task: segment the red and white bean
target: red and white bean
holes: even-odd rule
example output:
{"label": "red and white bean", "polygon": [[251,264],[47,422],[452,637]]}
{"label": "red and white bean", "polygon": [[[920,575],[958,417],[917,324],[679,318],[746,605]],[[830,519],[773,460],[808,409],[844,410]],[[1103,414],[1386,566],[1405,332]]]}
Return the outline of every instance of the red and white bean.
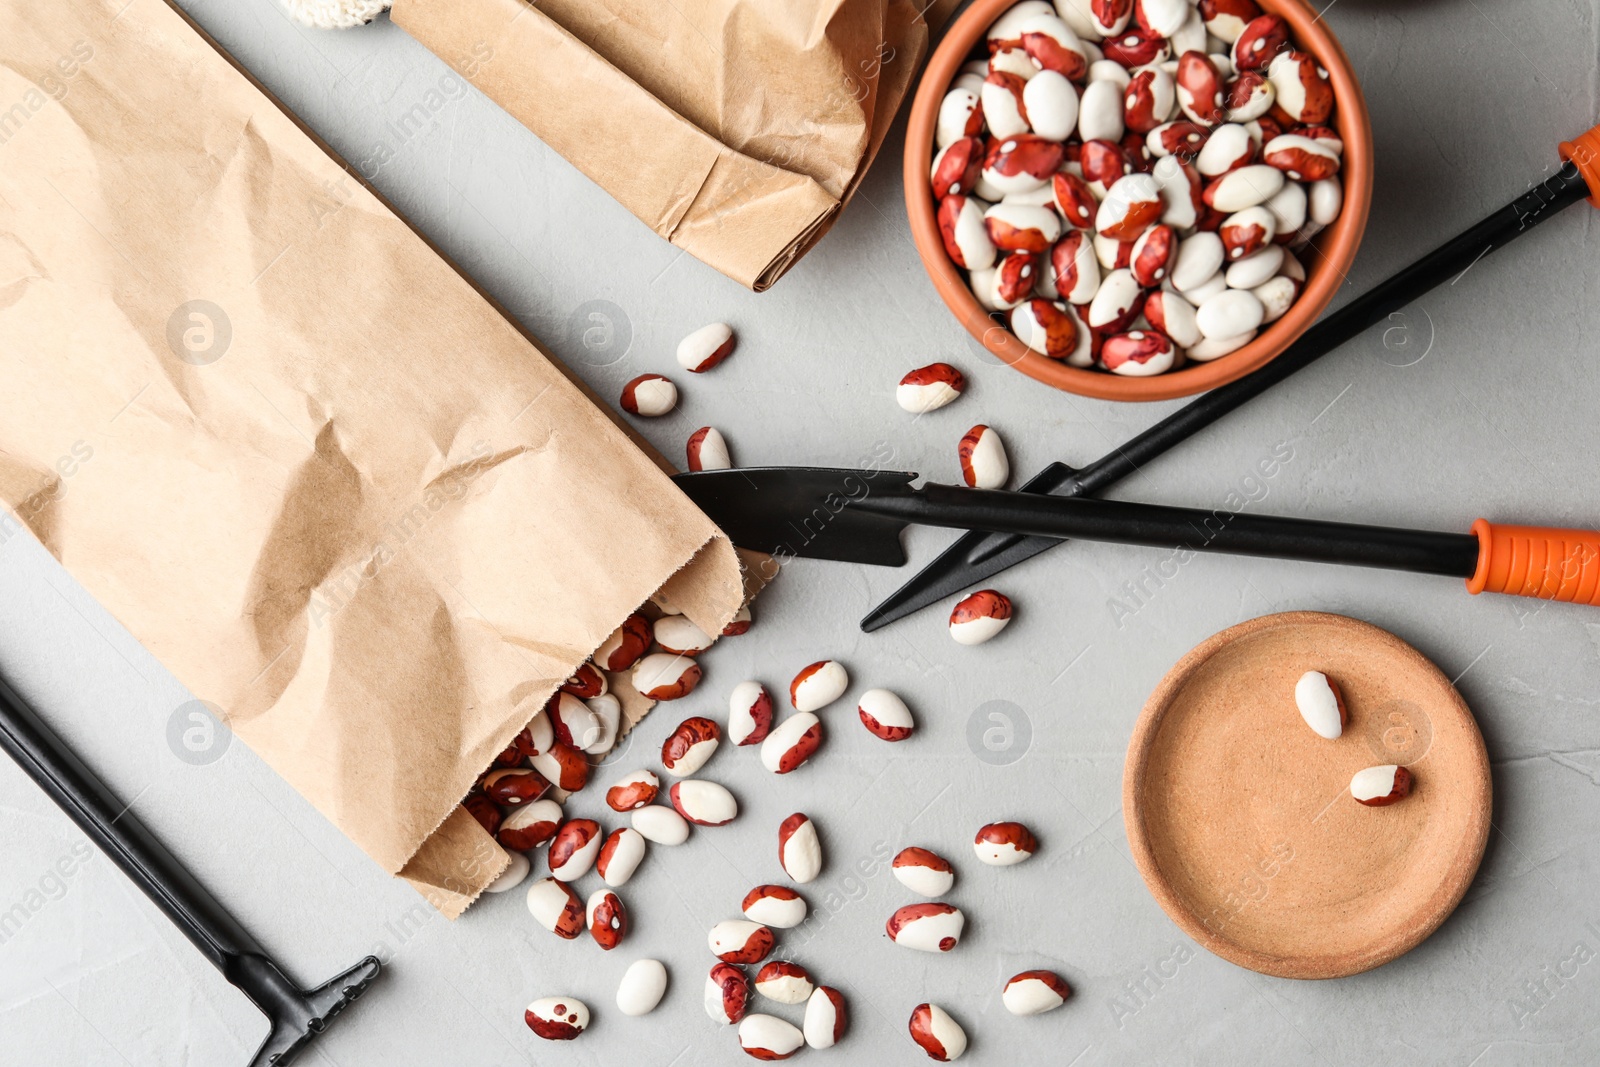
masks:
{"label": "red and white bean", "polygon": [[814,880],[821,871],[822,863],[822,848],[814,823],[804,813],[794,813],[780,825],[778,839],[778,852],[780,864],[791,879],[797,883],[804,884]]}
{"label": "red and white bean", "polygon": [[602,838],[599,825],[591,819],[575,818],[564,823],[550,842],[547,856],[552,876],[563,882],[570,883],[580,878],[592,868],[602,843]]}
{"label": "red and white bean", "polygon": [[682,721],[664,741],[661,752],[662,764],[668,772],[678,777],[689,777],[702,768],[716,750],[720,742],[721,732],[715,721],[697,716]]}
{"label": "red and white bean", "polygon": [[954,1061],[964,1054],[967,1046],[967,1036],[959,1024],[937,1005],[925,1003],[915,1008],[909,1021],[909,1029],[912,1039],[930,1058],[940,1062]]}
{"label": "red and white bean", "polygon": [[1255,0],[1200,0],[1198,9],[1204,21],[1205,29],[1213,36],[1230,45],[1235,41],[1248,23],[1262,13]]}
{"label": "red and white bean", "polygon": [[585,926],[585,906],[566,884],[552,877],[546,877],[533,882],[527,891],[526,902],[529,911],[540,925],[561,937],[570,940],[576,938]]}
{"label": "red and white bean", "polygon": [[814,1049],[826,1049],[834,1046],[842,1036],[847,1024],[848,1016],[844,999],[837,989],[826,986],[818,986],[811,994],[804,1013],[803,1034],[807,1045]]}
{"label": "red and white bean", "polygon": [[593,939],[602,950],[608,951],[619,945],[627,931],[627,916],[620,897],[610,889],[597,889],[589,898],[586,905],[586,924]]}
{"label": "red and white bean", "polygon": [[589,1026],[590,1016],[589,1009],[580,1001],[570,997],[542,997],[529,1004],[525,1011],[525,1024],[538,1036],[547,1040],[573,1040]]}
{"label": "red and white bean", "polygon": [[823,728],[817,716],[811,712],[796,712],[781,721],[761,743],[760,757],[764,767],[774,774],[786,774],[804,765],[820,746],[823,738]]}
{"label": "red and white bean", "polygon": [[634,613],[625,620],[618,629],[606,638],[592,656],[593,661],[605,670],[620,672],[630,669],[648,649],[653,636],[650,624],[642,614]]}
{"label": "red and white bean", "polygon": [[643,417],[657,417],[667,414],[676,407],[678,400],[678,391],[674,383],[668,378],[658,374],[649,373],[640,375],[626,383],[620,398],[620,405],[628,413]]}
{"label": "red and white bean", "polygon": [[804,1045],[804,1038],[801,1030],[785,1020],[774,1016],[758,1013],[745,1016],[737,1028],[741,1048],[754,1058],[766,1061],[787,1059]]}
{"label": "red and white bean", "polygon": [[680,655],[695,656],[709,648],[714,640],[684,615],[665,615],[655,621],[653,635],[656,642],[664,652]]}
{"label": "red and white bean", "polygon": [[606,802],[615,811],[628,812],[654,802],[659,792],[660,783],[657,775],[650,771],[642,769],[630,773],[619,779],[607,789]]}
{"label": "red and white bean", "polygon": [[950,635],[958,643],[965,645],[981,644],[991,639],[1007,626],[1012,618],[1013,608],[1009,598],[994,590],[980,590],[959,601],[952,610],[949,622]]}
{"label": "red and white bean", "polygon": [[1026,82],[1018,75],[1003,71],[990,73],[986,78],[980,94],[983,117],[989,131],[998,138],[1028,132],[1030,127],[1026,116],[1024,94]]}
{"label": "red and white bean", "polygon": [[702,677],[702,668],[690,657],[663,652],[646,655],[635,664],[631,678],[635,688],[644,696],[657,701],[668,701],[682,698],[692,692]]}
{"label": "red and white bean", "polygon": [[954,883],[954,873],[952,865],[942,857],[932,851],[919,847],[908,847],[897,853],[892,862],[892,872],[897,881],[913,892],[928,898],[937,898],[947,893]]}
{"label": "red and white bean", "polygon": [[737,1024],[744,1018],[751,992],[748,978],[740,968],[732,964],[718,963],[710,969],[704,988],[703,1005],[709,1017],[715,1022],[725,1025]]}
{"label": "red and white bean", "polygon": [[501,820],[496,837],[503,848],[514,851],[525,851],[533,849],[551,840],[559,827],[563,813],[560,804],[550,799],[541,799],[512,810]]}
{"label": "red and white bean", "polygon": [[958,944],[964,927],[964,914],[957,908],[945,902],[906,905],[896,910],[886,922],[886,931],[891,941],[903,946],[927,952],[948,952]]}
{"label": "red and white bean", "polygon": [[795,891],[787,887],[774,885],[761,885],[751,890],[743,900],[741,908],[746,918],[771,928],[788,929],[799,925],[805,919],[808,909],[806,901]]}
{"label": "red and white bean", "polygon": [[906,374],[897,386],[896,401],[903,410],[913,414],[925,414],[944,407],[959,397],[966,387],[965,375],[949,364],[940,362],[916,369]]}
{"label": "red and white bean", "polygon": [[626,884],[636,871],[646,852],[646,839],[639,831],[630,827],[624,827],[612,832],[602,845],[596,863],[596,870],[606,885],[617,888]]}
{"label": "red and white bean", "polygon": [[940,202],[937,214],[938,226],[947,252],[957,265],[974,272],[991,268],[994,264],[998,253],[984,222],[984,205],[977,197],[958,195],[946,195]]}
{"label": "red and white bean", "polygon": [[547,707],[546,711],[551,723],[556,741],[581,749],[593,744],[601,732],[599,720],[583,700],[564,692],[557,692]]}
{"label": "red and white bean", "polygon": [[1002,992],[1002,1003],[1011,1014],[1021,1016],[1040,1014],[1061,1006],[1071,995],[1070,987],[1060,976],[1049,970],[1032,970],[1017,974],[1007,982]]}
{"label": "red and white bean", "polygon": [[974,838],[974,850],[981,861],[992,866],[1006,866],[1018,864],[1030,858],[1037,849],[1037,842],[1030,830],[1019,822],[998,822],[987,824],[980,828]]}
{"label": "red and white bean", "polygon": [[680,366],[693,373],[704,373],[721,363],[734,349],[736,340],[732,327],[725,323],[711,323],[692,332],[680,341],[676,354]]}
{"label": "red and white bean", "polygon": [[[1013,331],[1028,347],[1049,357],[1071,362],[1081,342],[1078,320],[1074,312],[1062,301],[1034,299],[1023,302],[1010,312],[1010,323]],[[1083,241],[1082,248],[1089,249],[1088,241]],[[1057,245],[1058,250],[1066,243],[1065,239]]]}
{"label": "red and white bean", "polygon": [[695,779],[687,779],[673,784],[669,791],[669,798],[674,808],[688,821],[697,825],[710,826],[722,826],[732,821],[738,814],[737,801],[727,789],[718,783]]}
{"label": "red and white bean", "polygon": [[941,149],[960,139],[978,135],[983,129],[983,116],[978,93],[970,89],[958,86],[951,89],[941,103],[936,125],[936,143]]}
{"label": "red and white bean", "polygon": [[538,770],[527,767],[495,770],[485,775],[482,781],[483,792],[498,805],[513,807],[531,803],[537,800],[547,792],[551,784]]}
{"label": "red and white bean", "polygon": [[849,683],[848,673],[841,663],[831,660],[824,660],[809,665],[798,672],[791,682],[789,690],[792,708],[800,712],[810,712],[818,710],[840,698],[848,687]]}
{"label": "red and white bean", "polygon": [[771,696],[761,682],[747,681],[735,686],[729,698],[729,716],[727,732],[728,739],[738,746],[759,744],[765,740],[771,729],[774,717],[774,709]]}
{"label": "red and white bean", "polygon": [[914,721],[909,708],[898,695],[887,689],[875,688],[862,694],[858,702],[858,715],[868,731],[885,741],[898,742],[910,737],[914,729]]}
{"label": "red and white bean", "polygon": [[720,921],[708,932],[708,942],[711,952],[724,963],[746,965],[760,962],[771,952],[775,944],[775,939],[770,929],[758,923],[742,919]]}
{"label": "red and white bean", "polygon": [[1409,795],[1413,788],[1413,776],[1407,768],[1395,765],[1383,765],[1364,769],[1356,773],[1351,780],[1350,791],[1353,798],[1364,805],[1376,807],[1393,804]]}
{"label": "red and white bean", "polygon": [[985,489],[998,489],[1004,486],[1009,476],[1009,462],[1003,445],[995,431],[987,425],[979,424],[971,428],[961,439],[958,446],[958,457],[963,480],[969,486]]}
{"label": "red and white bean", "polygon": [[803,1004],[810,998],[815,986],[807,971],[799,965],[789,961],[773,961],[765,964],[757,974],[754,984],[756,992],[766,998],[782,1004]]}
{"label": "red and white bean", "polygon": [[1101,365],[1114,373],[1129,376],[1149,376],[1162,373],[1171,368],[1176,360],[1177,350],[1172,339],[1155,330],[1133,330],[1106,337],[1101,350]]}

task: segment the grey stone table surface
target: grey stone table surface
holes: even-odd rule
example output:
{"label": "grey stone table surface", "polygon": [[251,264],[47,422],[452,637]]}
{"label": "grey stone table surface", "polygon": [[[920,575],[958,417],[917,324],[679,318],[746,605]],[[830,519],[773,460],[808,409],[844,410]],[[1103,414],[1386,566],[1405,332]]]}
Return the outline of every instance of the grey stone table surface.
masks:
{"label": "grey stone table surface", "polygon": [[[972,1034],[971,1063],[1593,1063],[1600,1059],[1600,614],[1464,593],[1455,581],[1288,563],[1199,557],[1157,585],[1154,551],[1077,543],[1004,575],[1019,618],[996,642],[959,648],[934,610],[867,637],[854,622],[907,573],[800,561],[760,598],[754,630],[710,655],[703,711],[746,676],[781,685],[803,663],[840,657],[857,682],[901,690],[921,722],[915,741],[890,749],[833,709],[827,748],[806,772],[775,782],[748,752],[721,753],[705,772],[735,789],[745,809],[737,824],[652,856],[627,890],[638,931],[617,953],[555,940],[531,923],[518,892],[486,900],[452,925],[382,872],[239,743],[200,760],[169,742],[169,723],[190,695],[28,537],[0,544],[0,658],[27,696],[301,980],[319,980],[372,951],[389,964],[381,983],[307,1058],[325,1064],[675,1064],[744,1062],[734,1037],[703,1016],[704,932],[758,882],[775,879],[774,826],[788,812],[807,809],[823,824],[830,864],[809,892],[816,919],[784,948],[849,997],[854,1019],[841,1062],[920,1062],[904,1024],[917,1001],[943,1002]],[[987,358],[944,310],[924,276],[905,225],[897,130],[833,233],[770,292],[753,296],[660,240],[388,20],[338,35],[297,28],[271,0],[188,0],[193,17],[606,398],[637,372],[669,369],[676,339],[711,319],[735,323],[741,347],[717,373],[688,382],[680,410],[639,428],[670,456],[704,422],[721,427],[739,463],[851,463],[887,444],[899,466],[951,479],[959,434],[979,420],[1001,429],[1017,472],[1097,457],[1175,405],[1121,406],[1058,394]],[[1119,802],[1124,749],[1140,705],[1167,668],[1199,640],[1240,620],[1291,608],[1350,613],[1395,631],[1454,677],[1480,722],[1494,767],[1494,823],[1482,869],[1453,918],[1411,954],[1358,978],[1316,983],[1263,978],[1201,951],[1158,908],[1132,865]],[[1475,516],[1575,525],[1596,523],[1600,226],[1578,206],[1141,472],[1116,494],[1212,508],[1240,493],[1251,510],[1465,530]],[[1469,0],[1340,0],[1325,13],[1363,78],[1376,136],[1376,196],[1365,241],[1341,300],[1517,194],[1554,163],[1554,144],[1600,120],[1596,2],[1487,4]],[[0,1062],[8,1065],[243,1064],[265,1025],[12,764],[0,761]],[[885,856],[912,842],[956,856],[970,936],[951,957],[928,957],[889,945],[881,924],[908,897],[887,872]],[[955,407],[915,421],[894,406],[893,385],[905,370],[937,358],[960,365],[974,385]],[[1009,1017],[996,996],[1004,977],[1035,965],[1058,968],[1078,991],[1065,1009],[1034,1020]],[[544,1046],[520,1022],[527,1000],[556,991],[584,998],[597,1013],[593,1031],[569,1046]],[[1040,834],[1042,853],[1021,869],[982,869],[965,846],[978,823],[1021,817]],[[655,1016],[629,1021],[611,1003],[626,962],[646,954],[667,962],[672,987]],[[621,761],[647,758],[684,709],[670,707],[644,722]],[[918,563],[950,535],[917,530],[908,541]],[[592,313],[609,316],[610,344],[585,344]],[[1292,457],[1262,478],[1256,462],[1282,446]]]}

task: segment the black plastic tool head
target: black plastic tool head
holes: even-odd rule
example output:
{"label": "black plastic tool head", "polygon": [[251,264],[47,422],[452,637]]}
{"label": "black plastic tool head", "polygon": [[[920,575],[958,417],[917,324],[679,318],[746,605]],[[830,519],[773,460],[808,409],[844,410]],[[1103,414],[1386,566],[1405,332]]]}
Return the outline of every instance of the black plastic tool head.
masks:
{"label": "black plastic tool head", "polygon": [[224,974],[268,1015],[271,1028],[267,1037],[251,1061],[251,1067],[286,1067],[297,1060],[314,1038],[325,1032],[332,1020],[363,994],[382,970],[380,961],[371,955],[314,990],[299,990],[270,959],[252,953],[233,957]]}
{"label": "black plastic tool head", "polygon": [[[872,632],[915,612],[970,588],[1058,543],[1052,539],[973,531],[961,535],[943,552],[897,590],[869,612],[860,622],[863,632]],[[1020,487],[1022,492],[1076,494],[1069,488],[1078,470],[1061,462],[1053,462]]]}
{"label": "black plastic tool head", "polygon": [[767,552],[779,557],[815,558],[878,565],[902,566],[907,558],[899,536],[906,522],[851,506],[875,496],[903,496],[918,476],[911,472],[799,467],[763,467],[676,474],[673,481],[740,547]]}

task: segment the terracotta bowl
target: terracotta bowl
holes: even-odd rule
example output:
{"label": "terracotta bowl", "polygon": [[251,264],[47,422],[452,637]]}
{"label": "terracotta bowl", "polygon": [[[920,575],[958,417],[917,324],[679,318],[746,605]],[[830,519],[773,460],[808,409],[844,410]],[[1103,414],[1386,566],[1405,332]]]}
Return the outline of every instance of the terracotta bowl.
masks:
{"label": "terracotta bowl", "polygon": [[1341,285],[1356,254],[1369,212],[1373,168],[1370,118],[1348,56],[1314,10],[1300,0],[1257,0],[1262,10],[1282,16],[1289,23],[1298,46],[1314,53],[1328,72],[1336,98],[1335,123],[1345,143],[1341,172],[1345,197],[1340,217],[1298,255],[1308,270],[1307,286],[1290,310],[1245,347],[1210,362],[1195,362],[1173,372],[1144,378],[1119,376],[1099,370],[1075,368],[1032,351],[1011,333],[1008,326],[980,306],[967,286],[963,272],[949,259],[939,235],[929,175],[933,154],[933,136],[939,106],[958,70],[984,39],[988,27],[1017,0],[976,0],[950,28],[928,62],[911,109],[903,167],[908,213],[917,250],[940,296],[975,339],[1002,360],[1031,377],[1065,391],[1103,399],[1135,401],[1163,400],[1195,394],[1237,379],[1273,359],[1318,318]]}
{"label": "terracotta bowl", "polygon": [[[1332,979],[1379,966],[1410,950],[1432,933],[1458,905],[1483,857],[1491,818],[1491,771],[1477,723],[1448,678],[1410,645],[1378,627],[1344,616],[1298,611],[1258,618],[1223,631],[1194,648],[1162,680],[1141,713],[1130,742],[1123,783],[1125,823],[1131,851],[1147,886],[1168,916],[1205,948],[1238,965],[1279,977]],[[1304,724],[1293,699],[1294,683],[1307,670],[1321,670],[1341,686],[1351,720],[1339,739],[1325,740]],[[1411,795],[1387,807],[1366,807],[1349,796],[1350,777],[1365,767],[1392,763],[1410,767],[1416,784]]]}

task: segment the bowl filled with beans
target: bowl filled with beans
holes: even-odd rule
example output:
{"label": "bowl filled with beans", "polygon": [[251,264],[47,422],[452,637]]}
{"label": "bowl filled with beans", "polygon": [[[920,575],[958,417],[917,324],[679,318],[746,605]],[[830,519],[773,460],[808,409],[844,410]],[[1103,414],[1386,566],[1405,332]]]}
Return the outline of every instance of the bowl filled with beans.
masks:
{"label": "bowl filled with beans", "polygon": [[1160,400],[1195,394],[1241,377],[1276,357],[1320,315],[1346,277],[1366,223],[1372,182],[1372,139],[1367,108],[1347,56],[1315,11],[1300,0],[975,0],[949,30],[925,70],[910,116],[905,161],[908,212],[917,249],[940,295],[970,333],[1004,362],[1056,388],[1109,400]]}

